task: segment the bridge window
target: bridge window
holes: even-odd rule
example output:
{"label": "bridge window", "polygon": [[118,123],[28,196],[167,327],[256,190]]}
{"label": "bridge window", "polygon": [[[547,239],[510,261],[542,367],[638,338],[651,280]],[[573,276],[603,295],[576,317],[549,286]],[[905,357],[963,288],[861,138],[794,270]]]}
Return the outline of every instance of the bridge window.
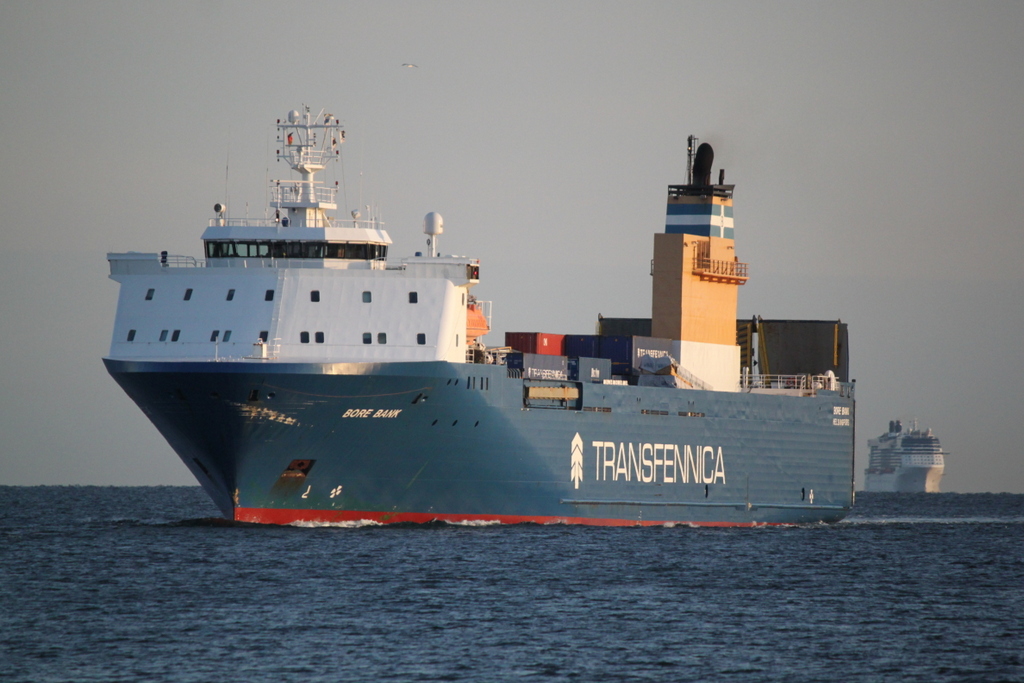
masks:
{"label": "bridge window", "polygon": [[418,303],[418,294],[416,291],[412,291],[410,292],[409,293],[409,303],[414,304]]}
{"label": "bridge window", "polygon": [[386,344],[387,342],[387,337],[386,333],[382,332],[377,334],[377,340],[378,344]]}
{"label": "bridge window", "polygon": [[234,297],[236,289],[229,289],[226,298],[227,301],[232,301]]}
{"label": "bridge window", "polygon": [[211,334],[210,341],[213,342],[217,342],[219,335],[219,330],[214,330]]}
{"label": "bridge window", "polygon": [[311,302],[319,302],[320,300],[320,294],[319,290],[312,290],[310,293],[310,298]]}
{"label": "bridge window", "polygon": [[362,336],[362,340],[363,344],[371,344],[372,342],[372,337],[371,333],[367,332],[365,332]]}
{"label": "bridge window", "polygon": [[310,342],[310,336],[308,331],[301,331],[300,334],[300,343],[307,344]]}
{"label": "bridge window", "polygon": [[192,298],[193,289],[189,288],[185,290],[185,291],[183,299],[184,301],[188,301]]}
{"label": "bridge window", "polygon": [[136,334],[136,329],[132,329],[128,331],[127,337],[127,341],[129,342],[133,342],[135,338]]}
{"label": "bridge window", "polygon": [[325,339],[325,337],[324,332],[320,331],[319,331],[315,333],[315,342],[319,344],[320,344],[324,343]]}
{"label": "bridge window", "polygon": [[217,240],[205,242],[207,258],[272,258],[319,259],[377,260],[386,258],[387,245],[383,244],[341,242],[337,243],[311,240],[256,240],[234,241]]}
{"label": "bridge window", "polygon": [[148,301],[153,299],[155,293],[155,289],[151,288],[147,290],[147,292],[144,299]]}
{"label": "bridge window", "polygon": [[159,338],[160,343],[161,342],[165,342],[167,339],[168,334],[168,330],[166,330],[166,329],[161,331]]}
{"label": "bridge window", "polygon": [[372,299],[372,296],[370,291],[366,291],[362,292],[362,301],[365,303],[370,303]]}
{"label": "bridge window", "polygon": [[273,301],[274,297],[274,291],[276,290],[270,289],[266,290],[265,297],[265,301]]}
{"label": "bridge window", "polygon": [[425,345],[426,343],[426,337],[425,333],[418,333],[417,336],[417,344],[420,345]]}
{"label": "bridge window", "polygon": [[176,343],[179,339],[180,335],[180,330],[174,330],[172,333],[171,337],[171,341]]}
{"label": "bridge window", "polygon": [[226,332],[225,330],[222,340],[223,342],[227,342],[230,340],[231,336],[231,330],[227,330]]}
{"label": "bridge window", "polygon": [[268,331],[261,331],[259,334],[259,339],[265,343],[268,341],[269,333]]}

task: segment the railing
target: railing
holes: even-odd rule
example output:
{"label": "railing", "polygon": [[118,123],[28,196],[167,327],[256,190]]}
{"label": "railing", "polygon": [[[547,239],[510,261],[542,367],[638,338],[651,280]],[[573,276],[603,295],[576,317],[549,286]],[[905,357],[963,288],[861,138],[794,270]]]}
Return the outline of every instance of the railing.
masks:
{"label": "railing", "polygon": [[194,257],[185,255],[173,255],[161,253],[160,258],[161,265],[164,267],[172,267],[176,268],[187,267],[205,267],[207,263],[203,260],[199,260]]}
{"label": "railing", "polygon": [[813,391],[822,390],[836,391],[842,396],[852,396],[854,385],[838,381],[834,376],[826,375],[759,375],[743,374],[740,380],[741,389],[746,390],[756,389]]}
{"label": "railing", "polygon": [[749,264],[737,261],[717,260],[698,256],[694,256],[694,262],[693,269],[700,274],[704,274],[744,280],[748,278],[748,270]]}
{"label": "railing", "polygon": [[[208,227],[220,226],[229,227],[279,227],[281,223],[280,219],[274,218],[257,219],[249,218],[215,218],[208,221]],[[323,225],[317,227],[350,228],[380,230],[384,229],[384,223],[376,220],[360,220],[328,218]]]}
{"label": "railing", "polygon": [[332,204],[336,203],[337,188],[310,185],[311,181],[283,180],[271,185],[271,205],[276,206],[282,203],[323,202]]}
{"label": "railing", "polygon": [[314,149],[307,147],[301,148],[295,144],[290,147],[286,147],[284,152],[278,154],[278,158],[283,159],[293,166],[319,167],[322,168],[326,166],[327,162],[337,158],[336,150],[328,149]]}

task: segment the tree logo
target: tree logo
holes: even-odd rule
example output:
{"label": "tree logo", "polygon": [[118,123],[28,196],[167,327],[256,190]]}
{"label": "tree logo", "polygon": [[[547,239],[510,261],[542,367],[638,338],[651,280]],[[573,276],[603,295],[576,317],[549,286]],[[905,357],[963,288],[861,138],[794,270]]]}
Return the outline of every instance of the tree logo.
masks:
{"label": "tree logo", "polygon": [[570,478],[574,483],[577,490],[583,477],[583,441],[577,432],[571,443],[571,471]]}

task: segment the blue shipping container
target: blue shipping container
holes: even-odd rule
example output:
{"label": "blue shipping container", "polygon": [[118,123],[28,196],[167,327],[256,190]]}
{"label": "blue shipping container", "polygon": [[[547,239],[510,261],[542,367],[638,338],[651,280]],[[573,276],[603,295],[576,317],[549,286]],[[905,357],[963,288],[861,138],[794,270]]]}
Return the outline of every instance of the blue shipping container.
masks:
{"label": "blue shipping container", "polygon": [[672,340],[649,337],[616,335],[600,337],[600,357],[612,360],[612,372],[617,375],[637,374],[641,359],[647,356],[662,357],[670,354],[672,350]]}
{"label": "blue shipping container", "polygon": [[580,357],[597,358],[601,357],[600,350],[600,341],[601,337],[597,335],[566,335],[564,341],[564,351],[566,356],[573,357]]}
{"label": "blue shipping container", "polygon": [[605,379],[610,379],[612,375],[611,368],[611,362],[607,359],[597,358],[579,357],[579,358],[568,358],[568,371],[569,379],[573,381],[590,382],[599,382]]}

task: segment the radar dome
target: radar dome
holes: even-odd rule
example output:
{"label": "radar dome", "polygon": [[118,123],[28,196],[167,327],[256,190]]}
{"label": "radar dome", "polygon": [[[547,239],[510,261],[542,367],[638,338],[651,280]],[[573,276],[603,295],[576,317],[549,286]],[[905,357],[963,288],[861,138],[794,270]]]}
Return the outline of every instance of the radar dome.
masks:
{"label": "radar dome", "polygon": [[294,109],[289,112],[288,117],[289,122],[293,124],[298,123],[300,119],[300,112]]}
{"label": "radar dome", "polygon": [[439,235],[443,233],[443,218],[438,212],[429,212],[424,219],[424,233],[430,235]]}

